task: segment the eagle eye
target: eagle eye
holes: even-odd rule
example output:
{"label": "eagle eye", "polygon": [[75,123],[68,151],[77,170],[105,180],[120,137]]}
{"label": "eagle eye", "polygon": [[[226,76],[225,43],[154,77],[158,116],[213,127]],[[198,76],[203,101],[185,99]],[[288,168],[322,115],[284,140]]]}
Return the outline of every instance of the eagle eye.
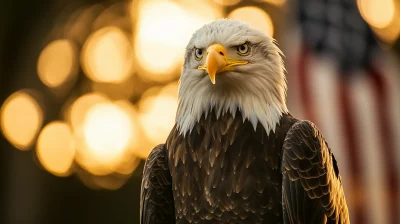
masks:
{"label": "eagle eye", "polygon": [[203,55],[203,50],[198,48],[195,48],[195,59],[199,61],[200,60],[202,59]]}
{"label": "eagle eye", "polygon": [[238,46],[237,47],[237,53],[240,55],[244,56],[249,54],[250,50],[250,48],[248,44],[246,43],[243,44]]}

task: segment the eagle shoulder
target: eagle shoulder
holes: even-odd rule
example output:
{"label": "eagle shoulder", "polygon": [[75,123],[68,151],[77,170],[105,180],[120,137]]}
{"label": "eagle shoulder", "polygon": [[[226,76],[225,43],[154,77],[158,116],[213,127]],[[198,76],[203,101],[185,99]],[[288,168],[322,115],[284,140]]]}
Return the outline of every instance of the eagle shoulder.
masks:
{"label": "eagle shoulder", "polygon": [[161,144],[156,146],[149,155],[145,163],[141,187],[140,216],[140,224],[167,223],[175,223],[175,219],[174,200],[172,190],[172,178],[168,167],[168,163],[166,155],[165,144]]}
{"label": "eagle shoulder", "polygon": [[291,127],[286,136],[283,144],[282,167],[281,167],[283,176],[282,187],[282,197],[285,223],[350,223],[347,206],[339,172],[335,159],[327,143],[322,135],[315,125],[309,121],[298,121]]}

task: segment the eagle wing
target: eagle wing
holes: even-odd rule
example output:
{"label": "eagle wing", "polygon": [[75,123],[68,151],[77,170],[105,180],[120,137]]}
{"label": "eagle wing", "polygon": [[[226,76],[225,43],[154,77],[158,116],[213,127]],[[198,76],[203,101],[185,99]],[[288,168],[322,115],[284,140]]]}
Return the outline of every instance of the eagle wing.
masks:
{"label": "eagle wing", "polygon": [[283,179],[282,186],[282,196],[284,216],[284,223],[298,224],[343,223],[350,223],[346,201],[336,161],[325,140],[314,124],[308,121],[299,121],[293,125],[287,134],[283,145],[282,166]]}
{"label": "eagle wing", "polygon": [[166,154],[165,145],[161,144],[154,148],[148,157],[145,164],[143,174],[141,189],[140,214],[140,224],[175,223],[175,215],[174,202],[172,188],[172,180],[168,165]]}

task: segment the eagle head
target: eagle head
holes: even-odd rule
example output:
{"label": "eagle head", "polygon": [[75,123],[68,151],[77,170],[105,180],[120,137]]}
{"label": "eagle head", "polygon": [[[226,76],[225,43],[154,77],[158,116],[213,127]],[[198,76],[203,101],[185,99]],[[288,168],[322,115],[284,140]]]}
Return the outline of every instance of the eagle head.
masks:
{"label": "eagle head", "polygon": [[244,119],[249,119],[255,130],[259,122],[267,132],[274,131],[283,113],[287,112],[286,102],[286,91],[287,87],[281,50],[276,45],[274,39],[268,36],[262,31],[238,20],[221,19],[203,26],[194,33],[186,48],[185,58],[179,85],[179,104],[176,119],[178,130],[184,135],[191,131],[194,125],[203,116],[207,117],[208,113],[214,112],[218,118],[228,112],[234,116],[238,110]]}

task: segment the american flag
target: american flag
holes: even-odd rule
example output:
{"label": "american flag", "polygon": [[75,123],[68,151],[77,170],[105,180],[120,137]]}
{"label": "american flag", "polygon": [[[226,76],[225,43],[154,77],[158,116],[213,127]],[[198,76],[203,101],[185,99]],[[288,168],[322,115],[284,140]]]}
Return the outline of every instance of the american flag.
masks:
{"label": "american flag", "polygon": [[299,26],[298,39],[289,34],[286,54],[295,55],[289,63],[288,75],[289,87],[289,109],[299,118],[310,120],[316,124],[325,136],[338,162],[344,186],[350,212],[351,223],[359,224],[364,223],[371,224],[400,223],[400,78],[400,63],[393,58],[388,51],[380,49],[371,30],[361,16],[357,7],[356,0],[299,0],[297,5]]}

